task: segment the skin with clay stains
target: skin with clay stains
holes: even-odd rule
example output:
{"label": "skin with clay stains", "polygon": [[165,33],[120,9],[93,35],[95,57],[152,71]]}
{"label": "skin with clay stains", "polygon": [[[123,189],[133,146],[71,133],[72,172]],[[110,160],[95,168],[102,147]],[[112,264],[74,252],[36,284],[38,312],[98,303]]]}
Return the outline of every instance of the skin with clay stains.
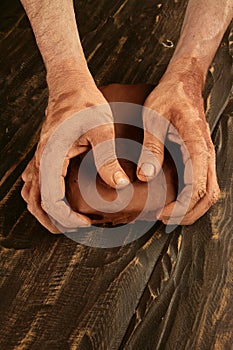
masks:
{"label": "skin with clay stains", "polygon": [[[66,197],[72,209],[78,213],[82,213],[90,218],[93,225],[109,223],[114,225],[131,223],[137,220],[155,221],[159,217],[160,212],[164,205],[170,203],[176,199],[178,187],[178,179],[175,165],[171,157],[167,151],[165,155],[162,172],[150,182],[150,188],[147,182],[142,182],[137,179],[136,172],[137,165],[129,160],[133,158],[137,160],[140,155],[140,147],[136,148],[134,143],[129,142],[124,145],[124,139],[136,141],[139,145],[143,143],[143,138],[142,117],[140,108],[133,108],[131,104],[143,105],[144,101],[153,88],[153,86],[148,84],[138,84],[134,85],[118,84],[113,84],[99,88],[108,102],[119,102],[130,103],[125,109],[125,114],[123,108],[117,109],[117,105],[113,105],[113,114],[116,140],[120,139],[120,143],[121,156],[118,157],[121,165],[129,178],[133,186],[133,195],[130,199],[126,188],[121,189],[117,194],[116,190],[105,184],[98,175],[96,178],[94,158],[90,157],[85,163],[81,163],[85,157],[85,153],[71,160],[66,179]],[[114,211],[109,213],[109,208],[113,207],[113,201],[117,200],[117,195],[121,197],[118,203],[114,203]],[[85,200],[86,192],[90,194],[89,202]],[[124,124],[118,122],[123,113]],[[80,175],[79,171],[80,164],[84,164]],[[118,207],[123,203],[124,204],[122,210]]]}
{"label": "skin with clay stains", "polygon": [[[189,162],[184,158],[187,168],[191,165],[193,170],[193,187],[191,201],[187,212],[180,224],[191,224],[204,214],[218,199],[219,193],[215,167],[215,154],[203,108],[202,91],[207,71],[227,27],[231,20],[233,11],[233,0],[190,0],[187,9],[179,41],[173,56],[162,79],[146,99],[144,105],[161,114],[178,130],[190,154]],[[107,100],[97,87],[87,65],[81,44],[75,19],[73,4],[72,0],[63,1],[59,0],[53,0],[49,1],[21,0],[29,18],[41,53],[47,70],[47,81],[49,92],[49,97],[45,120],[36,152],[23,174],[24,186],[22,190],[22,196],[28,204],[28,210],[51,232],[58,233],[57,229],[51,222],[41,202],[39,179],[40,162],[43,150],[51,135],[58,126],[71,115],[90,106],[101,104],[107,104]],[[101,133],[87,133],[83,138],[83,142],[89,145],[94,146],[108,139],[112,140],[109,152],[109,161],[99,169],[99,174],[103,181],[113,188],[119,186],[123,188],[129,184],[129,179],[118,161],[115,153],[114,140],[115,135],[112,114],[110,108],[105,110],[109,123],[103,126]],[[158,126],[145,113],[143,117],[144,135],[144,147],[138,162],[137,176],[140,181],[145,182],[156,177],[159,171],[158,163],[162,166],[164,161],[164,146],[162,141],[154,139],[153,132]],[[182,210],[190,186],[189,179],[183,178],[187,185],[179,198],[165,206],[159,218],[165,223],[175,223],[183,215]],[[75,144],[64,161],[64,176],[70,159],[76,155]],[[158,162],[154,162],[148,155],[146,148],[150,150],[155,156]],[[173,134],[166,130],[168,139],[175,142]],[[101,154],[96,154],[94,159],[98,160]],[[175,205],[175,213],[172,213]]]}

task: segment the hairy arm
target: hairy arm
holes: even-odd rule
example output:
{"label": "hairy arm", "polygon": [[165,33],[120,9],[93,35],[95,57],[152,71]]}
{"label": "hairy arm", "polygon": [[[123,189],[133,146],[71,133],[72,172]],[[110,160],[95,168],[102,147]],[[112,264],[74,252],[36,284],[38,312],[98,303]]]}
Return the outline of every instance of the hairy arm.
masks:
{"label": "hairy arm", "polygon": [[[164,117],[176,130],[176,135],[169,129],[167,135],[169,140],[181,144],[181,149],[185,166],[184,178],[185,188],[179,195],[176,202],[169,204],[162,212],[160,217],[164,223],[175,224],[175,223],[190,224],[203,215],[218,198],[219,192],[215,166],[215,153],[204,111],[202,92],[207,72],[222,38],[232,18],[233,12],[233,0],[190,0],[188,4],[179,41],[165,73],[157,87],[153,90],[145,102],[145,106],[153,110]],[[163,164],[164,152],[164,145],[158,137],[157,124],[155,120],[145,113],[144,118],[144,147],[138,165],[143,164],[143,174],[138,168],[138,177],[143,181],[156,175],[159,169],[157,164]],[[148,154],[146,147],[154,156],[154,161]],[[177,135],[181,135],[179,141]],[[167,130],[162,134],[166,135]]]}
{"label": "hairy arm", "polygon": [[233,16],[233,0],[190,0],[188,4],[183,24],[179,41],[173,56],[168,67],[169,70],[178,60],[187,60],[187,65],[195,63],[204,78],[211,63],[222,38]]}
{"label": "hairy arm", "polygon": [[60,65],[69,64],[75,67],[80,67],[80,70],[87,67],[85,58],[81,44],[76,23],[72,0],[61,0],[53,1],[42,0],[38,1],[34,0],[21,0],[29,19],[35,35],[38,46],[43,58],[48,73],[53,72],[53,67],[56,67]]}
{"label": "hairy arm", "polygon": [[[35,37],[46,67],[49,96],[45,122],[42,127],[41,134],[36,153],[24,172],[22,177],[25,182],[22,192],[22,196],[28,204],[29,211],[45,226],[52,232],[59,231],[51,222],[47,214],[56,219],[60,226],[66,229],[66,225],[69,221],[69,227],[75,228],[79,226],[85,226],[90,224],[90,220],[71,211],[64,201],[65,191],[64,179],[70,159],[80,153],[80,150],[92,148],[98,173],[105,183],[113,187],[124,187],[130,182],[117,160],[115,150],[113,118],[110,107],[103,95],[97,87],[87,65],[78,32],[72,0],[21,0],[29,18]],[[59,169],[59,182],[54,180],[57,170],[52,162],[50,172],[53,176],[40,177],[41,163],[43,152],[54,131],[58,129],[68,118],[77,113],[93,106],[99,106],[91,123],[87,118],[84,130],[82,126],[83,117],[76,121],[76,126],[82,134],[77,140],[74,128],[65,130],[58,145],[63,148],[65,136],[68,140],[75,140],[70,149],[68,149],[64,160],[63,169]],[[43,188],[54,189],[49,195],[43,193]],[[59,160],[59,150],[55,156]],[[93,125],[98,126],[101,130],[95,129]]]}

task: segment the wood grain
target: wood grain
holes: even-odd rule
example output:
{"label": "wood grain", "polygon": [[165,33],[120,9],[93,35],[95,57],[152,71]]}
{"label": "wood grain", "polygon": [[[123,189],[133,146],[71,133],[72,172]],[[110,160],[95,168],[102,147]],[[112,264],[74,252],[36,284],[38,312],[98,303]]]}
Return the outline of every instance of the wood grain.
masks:
{"label": "wood grain", "polygon": [[[231,86],[232,48],[228,44],[231,37],[228,29],[209,72],[204,94],[206,110],[216,148],[218,175],[223,197],[205,216],[191,227],[178,229],[170,235],[164,234],[164,226],[158,223],[145,235],[138,240],[126,246],[109,249],[95,249],[78,244],[62,235],[56,236],[48,233],[28,212],[20,194],[22,184],[21,173],[32,156],[38,140],[47,100],[47,92],[44,66],[27,19],[19,2],[15,0],[3,0],[0,5],[0,79],[1,159],[0,164],[1,194],[0,301],[0,349],[60,350],[119,349],[147,350],[160,349],[193,349],[198,350],[221,349],[231,349],[233,341],[232,333],[233,255],[232,239],[233,215],[233,156],[233,123]],[[86,57],[97,84],[102,85],[115,82],[134,83],[147,82],[157,84],[163,73],[177,43],[187,1],[183,0],[167,1],[149,0],[145,2],[118,0],[114,2],[81,0],[76,2],[76,13]]]}

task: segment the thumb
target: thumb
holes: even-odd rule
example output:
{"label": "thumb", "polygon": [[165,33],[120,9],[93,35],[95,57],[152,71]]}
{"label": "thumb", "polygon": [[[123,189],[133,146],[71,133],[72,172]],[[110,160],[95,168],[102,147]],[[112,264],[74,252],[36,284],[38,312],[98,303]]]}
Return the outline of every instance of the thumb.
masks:
{"label": "thumb", "polygon": [[143,145],[140,157],[138,163],[137,171],[137,175],[138,179],[144,182],[152,180],[159,172],[162,166],[164,158],[164,143],[146,130],[144,132],[144,138]]}
{"label": "thumb", "polygon": [[115,148],[115,137],[114,128],[113,124],[106,126],[102,126],[100,132],[95,133],[95,137],[89,140],[91,144],[94,157],[95,164],[99,175],[105,183],[114,188],[123,188],[127,186],[130,182],[128,177],[120,165],[117,159]]}

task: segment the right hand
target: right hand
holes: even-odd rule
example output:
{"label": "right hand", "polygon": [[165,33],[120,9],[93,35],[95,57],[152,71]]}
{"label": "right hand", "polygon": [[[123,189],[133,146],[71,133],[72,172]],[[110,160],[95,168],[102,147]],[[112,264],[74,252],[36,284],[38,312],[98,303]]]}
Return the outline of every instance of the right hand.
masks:
{"label": "right hand", "polygon": [[[98,113],[96,116],[98,124],[103,124],[97,133],[95,129],[90,130],[80,137],[72,146],[69,150],[64,160],[63,167],[60,173],[62,181],[57,185],[62,193],[64,199],[65,193],[64,177],[66,176],[69,160],[78,154],[109,139],[107,152],[100,152],[97,148],[93,150],[96,165],[101,164],[97,168],[100,176],[107,184],[114,188],[119,187],[124,187],[128,185],[129,179],[121,167],[116,157],[115,151],[114,128],[113,119],[110,107],[104,97],[95,84],[89,72],[84,73],[79,70],[65,71],[62,69],[48,79],[49,95],[48,106],[46,110],[46,118],[42,128],[39,142],[34,156],[27,166],[22,175],[23,181],[25,182],[21,193],[23,198],[27,203],[27,208],[37,219],[40,223],[53,233],[60,233],[59,229],[51,221],[49,217],[53,217],[53,212],[49,212],[50,203],[41,203],[41,196],[39,180],[40,172],[40,164],[43,151],[48,141],[55,130],[61,123],[74,114],[86,108],[104,103],[104,115]],[[83,215],[73,212],[67,205],[67,211],[62,210],[56,213],[56,220],[60,226],[66,227],[67,217],[71,218],[75,228],[79,226],[90,226],[91,222],[88,218]],[[50,198],[50,200],[56,204],[57,198]],[[53,181],[53,179],[48,179],[48,181]],[[86,122],[88,127],[88,119]]]}

